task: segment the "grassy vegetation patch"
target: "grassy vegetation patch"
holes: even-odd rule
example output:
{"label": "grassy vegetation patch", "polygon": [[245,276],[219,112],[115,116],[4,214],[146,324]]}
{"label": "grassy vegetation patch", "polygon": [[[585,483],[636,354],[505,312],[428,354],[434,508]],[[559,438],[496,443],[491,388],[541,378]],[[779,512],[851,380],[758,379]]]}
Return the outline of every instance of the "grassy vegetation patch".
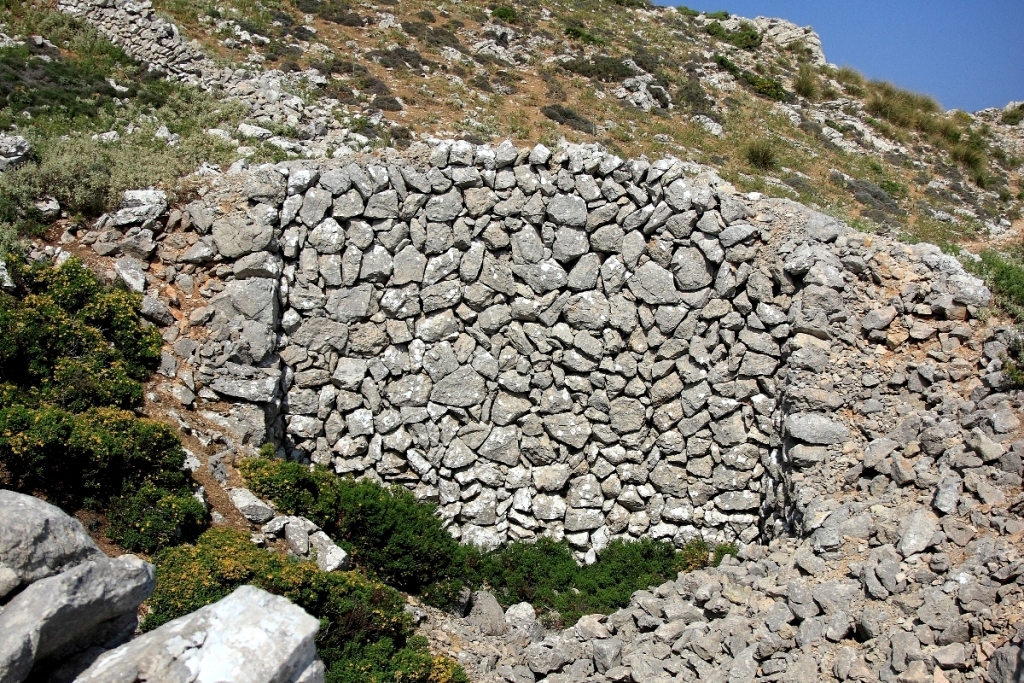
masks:
{"label": "grassy vegetation patch", "polygon": [[1005,125],[1015,126],[1021,123],[1024,118],[1024,104],[1019,104],[1003,112],[1000,119]]}
{"label": "grassy vegetation patch", "polygon": [[403,31],[432,49],[439,50],[444,47],[450,47],[468,55],[468,50],[463,46],[456,35],[448,28],[431,26],[426,23],[416,22],[402,22]]}
{"label": "grassy vegetation patch", "polygon": [[[219,102],[216,96],[184,85],[167,82],[140,66],[82,21],[51,10],[32,10],[20,5],[5,5],[8,30],[42,34],[58,48],[18,46],[0,48],[0,130],[14,127],[34,145],[34,160],[0,176],[0,241],[9,247],[18,235],[38,234],[46,223],[34,208],[34,200],[46,196],[54,197],[71,215],[92,217],[115,206],[125,189],[161,184],[172,186],[180,177],[193,171],[203,162],[226,163],[235,150],[204,132],[211,127],[234,128],[243,116],[243,106]],[[173,147],[153,135],[160,123],[182,139]],[[121,137],[116,143],[93,139],[94,133],[117,131]]]}
{"label": "grassy vegetation patch", "polygon": [[600,45],[605,43],[605,40],[592,33],[590,29],[581,22],[575,21],[568,24],[564,30],[564,34],[569,37],[582,43],[592,45]]}
{"label": "grassy vegetation patch", "polygon": [[206,528],[207,511],[204,505],[186,491],[171,492],[146,481],[140,489],[113,499],[109,505],[107,534],[119,546],[131,552],[152,554],[164,548],[186,542],[193,542]]}
{"label": "grassy vegetation patch", "polygon": [[820,93],[818,77],[813,67],[808,64],[801,64],[793,81],[793,88],[795,93],[809,100],[816,100]]}
{"label": "grassy vegetation patch", "polygon": [[701,541],[696,541],[683,553],[676,552],[672,544],[645,539],[634,542],[615,540],[602,550],[598,561],[591,565],[578,566],[567,545],[542,537],[535,543],[513,543],[481,558],[476,571],[480,583],[490,588],[500,603],[506,606],[520,602],[529,602],[547,619],[551,627],[569,627],[585,614],[600,613],[606,614],[626,605],[634,592],[674,578],[680,570],[694,567],[690,563],[695,555],[704,559],[698,566],[707,565],[708,547]]}
{"label": "grassy vegetation patch", "polygon": [[768,140],[761,139],[753,141],[745,148],[744,153],[746,159],[748,163],[756,168],[763,170],[772,170],[778,166],[778,156],[774,144]]}
{"label": "grassy vegetation patch", "polygon": [[358,482],[342,479],[322,468],[312,469],[297,463],[258,459],[243,462],[241,468],[255,494],[274,501],[280,511],[287,514],[300,514],[317,523],[333,538],[351,551],[355,560],[393,586],[412,593],[428,592],[430,587],[453,578],[458,574],[456,568],[461,559],[462,548],[442,527],[434,506],[418,503],[408,491],[399,487],[388,489],[366,481]]}
{"label": "grassy vegetation patch", "polygon": [[1001,307],[1019,323],[1024,323],[1024,253],[1019,249],[1005,254],[994,250],[981,251],[978,262],[968,258],[964,260],[966,269],[984,280],[995,296],[997,305]]}
{"label": "grassy vegetation patch", "polygon": [[500,20],[509,23],[515,23],[518,17],[518,13],[514,8],[507,6],[499,6],[493,10],[491,14],[492,18]]}

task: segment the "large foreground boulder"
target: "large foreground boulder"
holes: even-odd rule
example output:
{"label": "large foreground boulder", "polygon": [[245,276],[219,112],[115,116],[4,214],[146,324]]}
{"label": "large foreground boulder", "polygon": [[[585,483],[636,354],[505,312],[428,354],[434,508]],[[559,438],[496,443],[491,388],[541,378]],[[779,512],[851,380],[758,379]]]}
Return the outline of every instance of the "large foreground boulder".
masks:
{"label": "large foreground boulder", "polygon": [[34,582],[63,572],[86,561],[99,559],[104,557],[78,520],[71,517],[58,508],[37,498],[8,490],[0,490],[0,602],[16,590]]}
{"label": "large foreground boulder", "polygon": [[0,614],[0,682],[17,683],[26,679],[33,670],[39,671],[52,668],[66,658],[92,647],[110,648],[127,641],[137,628],[137,608],[152,592],[155,586],[155,567],[132,555],[90,560],[59,574],[34,582],[7,603]]}
{"label": "large foreground boulder", "polygon": [[320,683],[324,680],[323,664],[317,660],[314,641],[319,621],[286,599],[250,586],[242,586],[220,601],[172,621],[117,649],[104,654],[87,670],[75,679],[75,683],[134,683],[144,681],[167,683]]}

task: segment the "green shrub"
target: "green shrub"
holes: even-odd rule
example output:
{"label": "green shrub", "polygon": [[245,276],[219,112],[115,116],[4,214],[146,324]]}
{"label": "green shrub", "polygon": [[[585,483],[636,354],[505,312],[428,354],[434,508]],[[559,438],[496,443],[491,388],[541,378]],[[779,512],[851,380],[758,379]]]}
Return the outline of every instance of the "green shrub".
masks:
{"label": "green shrub", "polygon": [[727,31],[718,21],[714,21],[706,26],[707,33],[718,39],[742,49],[755,50],[761,45],[763,37],[753,24],[746,22],[742,22],[739,28],[733,31]]}
{"label": "green shrub", "polygon": [[596,127],[594,123],[581,115],[573,109],[560,104],[555,104],[542,107],[541,112],[546,118],[569,127],[575,130],[591,134],[596,134]]}
{"label": "green shrub", "polygon": [[568,590],[579,569],[573,556],[566,543],[542,537],[534,543],[518,542],[507,545],[482,558],[476,573],[477,581],[489,587],[499,602],[506,606],[520,602],[528,602],[540,609],[548,610],[557,609],[556,601],[559,593]]}
{"label": "green shrub", "polygon": [[582,43],[596,45],[605,43],[602,39],[592,34],[582,23],[570,23],[564,30],[565,35]]}
{"label": "green shrub", "polygon": [[[556,542],[548,538],[540,538],[534,543],[516,542],[483,556],[474,572],[474,581],[491,589],[500,603],[506,606],[525,601],[534,605],[553,626],[574,624],[583,614],[608,613],[627,605],[633,592],[675,578],[678,571],[699,566],[688,557],[677,553],[671,543],[648,539],[632,542],[617,540],[611,542],[600,554],[594,564],[578,567],[566,542]],[[706,564],[706,551],[702,560]]]}
{"label": "green shrub", "polygon": [[838,69],[835,75],[835,80],[839,82],[843,87],[847,94],[857,97],[862,96],[865,92],[865,81],[863,76],[853,68],[848,66],[843,66]]}
{"label": "green shrub", "polygon": [[817,75],[812,67],[808,64],[801,64],[797,74],[793,81],[793,89],[799,95],[809,100],[813,100],[818,97],[820,90]]}
{"label": "green shrub", "polygon": [[19,401],[32,405],[51,403],[77,413],[93,406],[136,407],[142,400],[141,383],[158,363],[162,341],[158,329],[143,324],[138,315],[141,299],[137,295],[103,287],[96,276],[77,259],[70,259],[57,269],[43,262],[28,267],[16,259],[11,259],[9,268],[18,288],[15,295],[0,294],[0,383],[17,392]]}
{"label": "green shrub", "polygon": [[517,542],[483,555],[473,548],[459,545],[442,526],[434,505],[416,501],[411,493],[399,487],[385,488],[372,482],[338,478],[325,469],[290,462],[257,458],[242,462],[241,470],[253,492],[272,501],[283,514],[300,514],[318,523],[334,539],[353,551],[354,560],[389,584],[424,597],[430,604],[449,606],[464,585],[488,587],[505,606],[524,601],[569,624],[585,613],[611,612],[626,604],[634,591],[673,578],[678,571],[695,569],[707,565],[709,549],[699,538],[677,553],[671,543],[648,540],[633,543],[614,541],[600,553],[594,565],[579,567],[566,543],[540,537],[535,543]]}
{"label": "green shrub", "polygon": [[694,571],[706,567],[708,563],[710,549],[707,543],[698,537],[686,543],[680,550],[678,555],[677,562],[680,571]]}
{"label": "green shrub", "polygon": [[157,558],[157,588],[147,603],[150,610],[142,624],[143,631],[150,631],[171,620],[221,599],[242,585],[251,585],[287,598],[321,620],[321,627],[317,635],[317,651],[327,670],[326,680],[331,683],[402,681],[412,683],[461,683],[467,681],[464,673],[452,660],[432,657],[423,639],[413,637],[413,626],[410,615],[404,611],[404,598],[394,589],[354,572],[321,572],[313,562],[303,562],[255,547],[245,533],[226,528],[208,530],[194,545],[184,545],[164,551]]}
{"label": "green shrub", "polygon": [[618,82],[635,75],[633,69],[628,66],[620,59],[602,55],[595,55],[589,59],[578,58],[564,62],[561,66],[567,70],[585,77],[604,82]]}
{"label": "green shrub", "polygon": [[986,159],[984,155],[981,151],[967,143],[959,143],[950,150],[951,157],[958,162],[969,169],[977,171],[984,168]]}
{"label": "green shrub", "polygon": [[706,13],[706,16],[711,19],[720,20],[726,20],[730,18],[730,14],[726,11],[716,11],[712,12]]}
{"label": "green shrub", "polygon": [[322,467],[311,467],[295,462],[273,459],[274,447],[267,443],[260,451],[264,457],[247,459],[240,464],[240,470],[247,480],[251,489],[258,495],[272,500],[279,511],[285,514],[304,516],[330,532],[336,533],[340,504],[340,488],[350,484]]}
{"label": "green shrub", "polygon": [[137,491],[115,499],[109,504],[108,513],[109,527],[107,531],[109,538],[125,550],[151,554],[165,547],[185,542],[194,542],[205,528],[206,511],[203,505],[185,489],[176,494],[146,483]]}
{"label": "green shrub", "polygon": [[986,250],[979,253],[980,261],[965,258],[964,265],[967,270],[984,280],[986,284],[993,292],[996,304],[1007,312],[1017,323],[1024,323],[1024,257],[1019,250],[1006,254],[991,250]]}
{"label": "green shrub", "polygon": [[742,69],[725,56],[720,54],[715,56],[715,61],[718,66],[740,80],[746,83],[758,94],[777,101],[785,101],[792,99],[790,95],[777,80]]}
{"label": "green shrub", "polygon": [[714,549],[712,562],[713,566],[719,566],[726,555],[730,555],[735,556],[739,550],[737,545],[733,543],[717,544]]}
{"label": "green shrub", "polygon": [[756,168],[763,170],[770,170],[776,167],[778,164],[777,154],[774,145],[768,140],[761,139],[750,143],[745,149],[744,154],[748,162]]}
{"label": "green shrub", "polygon": [[709,97],[697,77],[689,74],[676,91],[674,100],[689,111],[693,115],[705,115],[716,120],[717,114],[714,108],[714,101]]}
{"label": "green shrub", "polygon": [[901,89],[890,83],[881,81],[874,81],[869,84],[870,93],[865,107],[869,113],[880,117],[901,128],[916,128],[926,133],[932,125],[931,120],[933,115],[940,112],[940,107],[933,98]]}
{"label": "green shrub", "polygon": [[491,16],[496,19],[504,21],[508,23],[515,23],[517,19],[517,13],[514,8],[506,6],[499,6],[492,11]]}
{"label": "green shrub", "polygon": [[188,479],[181,469],[186,457],[171,426],[151,420],[138,418],[133,413],[110,408],[93,408],[77,415],[53,406],[31,408],[15,404],[0,408],[0,486],[35,495],[41,495],[58,504],[75,508],[90,501],[102,502],[137,489],[148,482],[159,488],[176,491],[186,486]]}
{"label": "green shrub", "polygon": [[[169,186],[204,162],[225,163],[235,151],[204,132],[213,126],[231,128],[241,120],[245,107],[187,85],[166,81],[138,64],[84,22],[50,9],[32,9],[25,5],[5,3],[5,18],[12,33],[43,34],[61,49],[30,46],[0,47],[0,130],[14,126],[34,144],[33,160],[0,176],[0,232],[9,235],[39,235],[45,226],[32,201],[42,196],[53,196],[68,212],[92,217],[114,206],[125,189],[164,183]],[[92,139],[92,133],[123,129],[146,119],[139,130],[112,144]],[[172,148],[152,134],[160,123],[183,138]]]}
{"label": "green shrub", "polygon": [[1001,116],[1001,122],[1007,125],[1015,126],[1021,123],[1024,118],[1024,104],[1020,104],[1003,112]]}
{"label": "green shrub", "polygon": [[252,459],[242,463],[241,470],[255,493],[273,501],[283,513],[306,516],[320,525],[338,542],[352,549],[354,559],[390,585],[412,593],[419,593],[436,583],[456,577],[465,551],[443,527],[434,505],[418,502],[410,492],[400,487],[384,488],[372,482],[338,478],[326,470],[278,460]]}

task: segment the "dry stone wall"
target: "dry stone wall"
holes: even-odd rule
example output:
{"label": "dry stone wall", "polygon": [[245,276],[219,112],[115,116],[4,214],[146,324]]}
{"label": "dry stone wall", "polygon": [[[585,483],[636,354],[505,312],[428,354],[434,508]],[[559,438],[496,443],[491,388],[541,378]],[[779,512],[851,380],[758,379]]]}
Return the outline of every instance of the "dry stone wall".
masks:
{"label": "dry stone wall", "polygon": [[[864,345],[863,329],[883,344],[897,309],[885,307],[861,327],[871,273],[871,243],[830,218],[791,203],[737,195],[714,173],[679,160],[623,160],[592,147],[477,147],[465,142],[436,141],[402,157],[377,157],[349,164],[301,162],[234,171],[216,180],[205,196],[170,217],[174,233],[160,242],[161,277],[208,300],[170,333],[164,374],[183,378],[174,395],[234,430],[238,444],[280,443],[282,455],[409,487],[421,498],[436,501],[454,536],[487,547],[544,534],[567,538],[583,556],[621,535],[672,539],[678,546],[698,534],[710,540],[749,542],[800,523],[802,501],[791,493],[791,471],[840,457],[851,442],[866,440],[830,393],[803,386],[830,371],[830,353],[838,346]],[[923,285],[915,294],[939,321],[910,335],[954,334],[955,320],[988,301],[988,291],[951,259],[922,248],[913,257]],[[119,239],[135,245],[147,228],[135,227]],[[122,233],[94,234],[95,243],[110,245]],[[141,273],[127,256],[118,261],[119,271]],[[217,415],[208,406],[225,399],[233,406]]]}

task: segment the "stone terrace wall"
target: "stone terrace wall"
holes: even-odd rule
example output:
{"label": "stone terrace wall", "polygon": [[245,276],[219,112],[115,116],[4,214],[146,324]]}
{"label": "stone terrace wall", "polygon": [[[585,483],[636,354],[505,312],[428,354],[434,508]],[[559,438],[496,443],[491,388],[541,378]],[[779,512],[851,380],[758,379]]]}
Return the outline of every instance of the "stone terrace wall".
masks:
{"label": "stone terrace wall", "polygon": [[[954,334],[971,307],[987,303],[988,291],[936,250],[873,243],[829,218],[792,203],[739,197],[715,174],[679,160],[625,160],[588,147],[518,149],[508,142],[493,148],[439,141],[415,154],[342,164],[289,163],[225,175],[171,222],[176,231],[160,241],[161,278],[209,300],[164,337],[174,345],[163,370],[186,380],[173,393],[208,416],[218,400],[233,404],[218,419],[253,447],[267,437],[282,445],[281,454],[410,487],[420,498],[436,500],[454,535],[487,547],[544,533],[566,538],[583,554],[620,535],[749,542],[798,523],[809,500],[791,493],[790,469],[824,466],[886,429],[876,424],[860,433],[851,399],[862,390],[857,364],[839,363],[855,388],[820,388],[840,348],[865,348],[864,329],[877,341],[900,345],[909,334],[885,329],[899,313],[914,340]],[[886,303],[872,287],[879,259],[889,264],[892,250],[922,284],[862,328],[861,315]],[[117,215],[92,240],[136,244],[146,230],[113,231]],[[946,319],[912,326],[913,315]],[[121,272],[133,272],[130,255],[118,263]]]}

